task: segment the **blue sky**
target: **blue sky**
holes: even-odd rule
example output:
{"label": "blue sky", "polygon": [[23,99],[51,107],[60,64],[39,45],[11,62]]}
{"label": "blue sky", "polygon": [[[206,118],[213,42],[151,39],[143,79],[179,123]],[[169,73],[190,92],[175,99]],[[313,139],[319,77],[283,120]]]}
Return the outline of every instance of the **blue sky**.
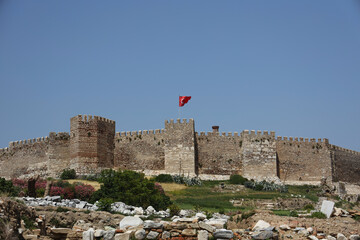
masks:
{"label": "blue sky", "polygon": [[1,108],[0,129],[0,147],[7,147],[9,141],[47,136],[50,131],[69,131],[70,117],[79,114],[99,115],[116,121],[116,131],[126,131],[164,128],[164,120],[178,118],[178,95],[192,95],[190,102],[181,109],[181,118],[194,118],[197,131],[211,131],[211,125],[220,125],[220,131],[233,132],[248,129],[276,131],[277,136],[320,138],[329,138],[330,143],[360,151],[360,93],[360,1],[307,0],[303,1],[209,1],[96,1],[0,0],[0,104]]}

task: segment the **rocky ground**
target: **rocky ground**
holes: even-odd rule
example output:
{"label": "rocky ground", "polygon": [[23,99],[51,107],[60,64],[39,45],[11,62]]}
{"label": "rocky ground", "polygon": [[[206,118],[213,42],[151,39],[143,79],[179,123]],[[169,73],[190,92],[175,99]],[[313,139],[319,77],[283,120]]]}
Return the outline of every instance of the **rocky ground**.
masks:
{"label": "rocky ground", "polygon": [[231,215],[215,214],[211,217],[204,214],[182,210],[179,215],[171,218],[155,218],[151,216],[127,216],[99,211],[91,211],[87,209],[72,208],[57,206],[27,206],[21,201],[8,198],[0,198],[0,239],[66,239],[71,240],[82,239],[87,240],[102,239],[106,240],[151,239],[172,239],[176,240],[185,239],[314,239],[342,240],[347,239],[353,240],[360,239],[360,222],[356,220],[349,214],[344,214],[326,219],[322,219],[299,217],[290,217],[278,216],[267,210],[257,210],[253,215],[245,216],[240,213]]}

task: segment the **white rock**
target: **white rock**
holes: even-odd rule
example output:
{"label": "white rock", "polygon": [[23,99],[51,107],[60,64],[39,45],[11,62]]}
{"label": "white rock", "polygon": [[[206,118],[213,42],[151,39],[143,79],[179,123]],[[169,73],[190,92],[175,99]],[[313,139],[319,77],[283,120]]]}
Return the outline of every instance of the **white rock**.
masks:
{"label": "white rock", "polygon": [[196,213],[195,217],[196,217],[200,220],[202,220],[206,219],[206,215],[202,213]]}
{"label": "white rock", "polygon": [[208,232],[205,230],[202,230],[198,231],[197,239],[200,240],[208,240],[209,236]]}
{"label": "white rock", "polygon": [[109,230],[108,228],[104,234],[104,240],[112,240],[115,234],[115,229],[111,229],[111,227]]}
{"label": "white rock", "polygon": [[152,206],[148,206],[146,210],[145,210],[148,215],[151,215],[155,213],[156,211]]}
{"label": "white rock", "polygon": [[360,240],[360,236],[358,235],[351,235],[349,238],[349,240]]}
{"label": "white rock", "polygon": [[94,240],[94,230],[95,229],[92,228],[88,229],[89,230],[83,232],[83,240]]}
{"label": "white rock", "polygon": [[313,240],[317,240],[319,239],[315,236],[312,235],[308,237],[309,239]]}
{"label": "white rock", "polygon": [[313,232],[313,228],[311,227],[310,227],[306,229],[309,233],[310,234],[314,233]]}
{"label": "white rock", "polygon": [[144,213],[144,211],[142,207],[135,207],[134,211],[136,215],[143,215]]}
{"label": "white rock", "polygon": [[338,233],[337,236],[337,240],[347,240],[347,239],[342,233]]}
{"label": "white rock", "polygon": [[204,222],[207,224],[213,226],[217,229],[223,229],[225,224],[225,222],[220,220],[209,220]]}
{"label": "white rock", "polygon": [[255,231],[259,231],[264,230],[272,225],[270,225],[270,224],[262,220],[259,220],[255,225],[252,230]]}
{"label": "white rock", "polygon": [[150,231],[147,236],[147,239],[157,239],[157,238],[159,234],[159,233],[154,231]]}
{"label": "white rock", "polygon": [[142,224],[143,224],[143,222],[139,217],[131,216],[127,216],[125,217],[121,220],[119,225],[120,227],[120,229],[125,229],[131,227],[136,227]]}
{"label": "white rock", "polygon": [[282,225],[280,225],[279,228],[283,230],[290,230],[291,229],[288,225],[284,224]]}
{"label": "white rock", "polygon": [[215,238],[216,239],[229,239],[233,238],[233,232],[230,230],[223,229],[220,229],[216,230],[213,234],[213,235]]}
{"label": "white rock", "polygon": [[189,215],[189,211],[185,210],[180,210],[179,215],[182,216],[188,216]]}
{"label": "white rock", "polygon": [[105,233],[105,231],[100,229],[96,229],[98,230],[95,230],[94,235],[95,239],[96,238],[102,237]]}
{"label": "white rock", "polygon": [[333,212],[335,203],[332,201],[325,200],[322,202],[321,211],[321,212],[325,214],[328,217],[326,218],[330,218],[330,217]]}
{"label": "white rock", "polygon": [[162,234],[161,239],[170,239],[171,235],[171,233],[167,231],[164,231]]}
{"label": "white rock", "polygon": [[130,234],[132,233],[128,232],[124,232],[126,233],[121,233],[115,234],[114,240],[129,240],[130,238]]}
{"label": "white rock", "polygon": [[143,229],[139,229],[141,230],[137,230],[135,233],[134,237],[139,240],[145,239],[146,235],[146,231]]}
{"label": "white rock", "polygon": [[336,238],[330,235],[329,235],[325,238],[328,240],[336,240]]}

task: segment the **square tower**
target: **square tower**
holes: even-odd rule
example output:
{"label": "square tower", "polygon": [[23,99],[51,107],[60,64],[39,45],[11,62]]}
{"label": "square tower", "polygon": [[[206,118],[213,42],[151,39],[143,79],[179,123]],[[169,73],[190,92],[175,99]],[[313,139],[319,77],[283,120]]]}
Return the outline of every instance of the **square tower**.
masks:
{"label": "square tower", "polygon": [[102,117],[96,116],[78,115],[70,119],[70,153],[71,161],[70,168],[75,169],[78,174],[88,174],[102,169],[103,168],[112,168],[114,165],[114,148],[115,126],[115,121],[110,120]]}
{"label": "square tower", "polygon": [[165,172],[171,174],[177,174],[189,176],[196,176],[195,155],[195,139],[194,120],[190,119],[187,123],[186,118],[181,122],[179,118],[175,124],[173,120],[165,121]]}

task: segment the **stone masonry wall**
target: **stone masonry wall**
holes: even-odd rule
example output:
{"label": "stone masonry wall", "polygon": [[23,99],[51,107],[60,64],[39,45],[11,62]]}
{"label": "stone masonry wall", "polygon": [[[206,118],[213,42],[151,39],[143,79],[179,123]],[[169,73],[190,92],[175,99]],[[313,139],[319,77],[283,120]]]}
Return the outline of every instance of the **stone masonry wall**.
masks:
{"label": "stone masonry wall", "polygon": [[244,177],[252,179],[261,180],[263,179],[274,180],[278,179],[277,165],[276,158],[276,151],[275,132],[271,132],[270,136],[266,130],[265,132],[257,131],[256,135],[253,129],[250,134],[248,130],[242,132],[243,141],[242,145],[243,151],[243,173]]}
{"label": "stone masonry wall", "polygon": [[219,132],[208,132],[206,135],[203,131],[200,134],[196,133],[196,141],[197,157],[198,173],[201,174],[224,175],[238,174],[242,174],[242,139],[236,131],[234,134],[230,133],[227,134],[223,133],[220,136]]}
{"label": "stone masonry wall", "polygon": [[132,132],[126,132],[116,133],[115,140],[115,161],[114,166],[115,168],[137,170],[145,171],[146,170],[165,170],[164,148],[165,142],[164,137],[164,130],[154,130],[145,131]]}
{"label": "stone masonry wall", "polygon": [[332,164],[333,170],[333,181],[336,182],[340,181],[343,182],[358,184],[360,183],[360,152],[358,152],[343,148],[333,145],[329,145],[332,153],[333,165]]}
{"label": "stone masonry wall", "polygon": [[96,116],[78,115],[70,119],[70,146],[71,168],[75,169],[80,174],[87,174],[99,171],[103,168],[111,168],[114,164],[114,148],[115,122],[108,119]]}
{"label": "stone masonry wall", "polygon": [[299,138],[288,138],[277,137],[276,146],[279,165],[280,180],[287,182],[315,182],[319,183],[322,177],[326,177],[328,182],[331,182],[332,175],[331,172],[331,163],[330,152],[328,148],[328,139],[319,139],[316,143],[315,139]]}
{"label": "stone masonry wall", "polygon": [[10,142],[8,148],[0,149],[0,176],[7,178],[15,178],[28,175],[29,176],[35,173],[42,176],[47,174],[47,151],[49,143],[48,137],[44,137],[46,138],[41,138],[25,140],[14,142]]}
{"label": "stone masonry wall", "polygon": [[179,118],[175,124],[173,120],[165,121],[165,172],[172,174],[182,174],[191,176],[195,176],[195,139],[194,120],[190,119],[187,123],[186,118],[181,122]]}
{"label": "stone masonry wall", "polygon": [[71,158],[70,157],[70,137],[69,133],[65,132],[58,133],[52,132],[50,132],[49,137],[49,141],[47,153],[48,158],[47,162],[48,176],[51,177],[59,177],[63,170],[69,168]]}

